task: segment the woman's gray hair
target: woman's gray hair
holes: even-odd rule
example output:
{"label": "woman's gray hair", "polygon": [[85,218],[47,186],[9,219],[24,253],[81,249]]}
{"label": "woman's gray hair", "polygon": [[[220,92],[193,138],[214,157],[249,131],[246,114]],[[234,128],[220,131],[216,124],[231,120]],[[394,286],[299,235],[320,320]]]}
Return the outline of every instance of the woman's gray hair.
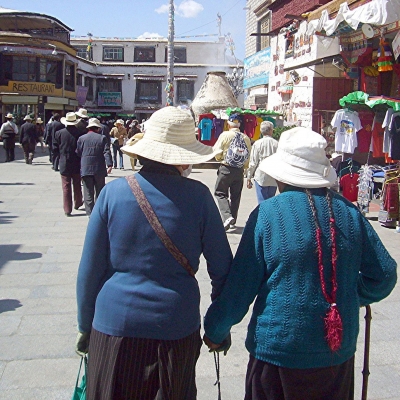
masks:
{"label": "woman's gray hair", "polygon": [[264,137],[264,135],[269,133],[270,131],[272,135],[274,127],[273,123],[269,121],[263,121],[260,125],[260,132]]}

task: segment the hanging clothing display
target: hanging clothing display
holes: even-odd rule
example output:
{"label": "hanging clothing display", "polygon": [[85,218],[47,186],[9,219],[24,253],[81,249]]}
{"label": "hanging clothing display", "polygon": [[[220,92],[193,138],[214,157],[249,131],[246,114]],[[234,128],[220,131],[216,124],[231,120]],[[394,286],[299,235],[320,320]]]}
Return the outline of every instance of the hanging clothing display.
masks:
{"label": "hanging clothing display", "polygon": [[212,124],[214,132],[215,137],[218,138],[220,134],[224,131],[225,121],[225,120],[217,118],[215,118],[212,120]]}
{"label": "hanging clothing display", "polygon": [[374,188],[373,175],[373,167],[366,165],[364,165],[359,169],[358,188],[357,205],[360,211],[364,214],[369,213],[369,206]]}
{"label": "hanging clothing display", "polygon": [[244,132],[248,137],[253,138],[254,134],[255,128],[257,125],[257,118],[255,115],[249,114],[245,114],[244,116],[243,114]]}
{"label": "hanging clothing display", "polygon": [[391,158],[396,160],[400,160],[400,113],[398,113],[398,115],[393,114],[391,119],[390,132],[390,154],[389,154]]}
{"label": "hanging clothing display", "polygon": [[384,129],[382,125],[386,115],[386,111],[379,110],[375,114],[372,129],[372,135],[371,150],[374,158],[384,157],[383,147]]}
{"label": "hanging clothing display", "polygon": [[385,180],[383,184],[381,204],[381,209],[378,215],[378,220],[381,224],[381,225],[394,227],[399,219],[399,181],[400,171],[398,165],[396,168],[392,168],[385,171]]}
{"label": "hanging clothing display", "polygon": [[357,112],[346,109],[341,109],[336,112],[331,122],[331,127],[336,128],[335,137],[335,151],[339,151],[345,153],[354,153],[354,150],[358,145],[356,132],[363,128],[362,127],[361,122]]}
{"label": "hanging clothing display", "polygon": [[353,202],[357,201],[358,193],[358,182],[359,174],[355,173],[350,173],[352,174],[347,174],[343,176],[340,180],[340,184],[342,188],[342,195],[348,200],[352,202]]}
{"label": "hanging clothing display", "polygon": [[361,123],[362,127],[357,133],[358,151],[361,153],[368,153],[370,148],[372,132],[372,128],[374,117],[374,113],[371,111],[360,111],[358,113]]}
{"label": "hanging clothing display", "polygon": [[208,118],[203,118],[199,123],[199,125],[198,126],[201,131],[201,140],[211,140],[211,135],[213,124],[212,120]]}
{"label": "hanging clothing display", "polygon": [[260,117],[258,117],[256,118],[257,122],[257,125],[254,130],[253,140],[258,140],[260,137],[260,126],[263,121],[264,120]]}

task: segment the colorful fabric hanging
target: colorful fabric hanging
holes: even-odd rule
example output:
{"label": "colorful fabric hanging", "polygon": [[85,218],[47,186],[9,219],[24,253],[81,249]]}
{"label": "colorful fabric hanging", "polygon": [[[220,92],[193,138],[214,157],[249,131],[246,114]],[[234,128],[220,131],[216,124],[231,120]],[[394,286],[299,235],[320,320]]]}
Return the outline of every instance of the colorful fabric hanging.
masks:
{"label": "colorful fabric hanging", "polygon": [[380,44],[378,50],[378,70],[379,72],[383,72],[392,71],[393,69],[393,54],[390,47],[389,43],[382,37],[380,40]]}

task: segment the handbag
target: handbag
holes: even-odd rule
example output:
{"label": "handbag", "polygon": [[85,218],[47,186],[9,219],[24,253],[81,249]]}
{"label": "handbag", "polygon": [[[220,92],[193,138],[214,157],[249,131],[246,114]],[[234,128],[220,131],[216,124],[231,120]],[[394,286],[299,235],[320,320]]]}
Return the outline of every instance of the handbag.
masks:
{"label": "handbag", "polygon": [[[86,357],[81,357],[80,367],[79,368],[76,382],[75,387],[72,398],[72,400],[86,400],[86,386],[87,364],[87,357],[85,356]],[[79,383],[80,375],[81,377],[82,364],[84,364],[84,369],[80,384]]]}
{"label": "handbag", "polygon": [[177,248],[170,238],[161,224],[158,218],[136,179],[134,175],[126,177],[133,194],[136,198],[139,206],[145,215],[148,221],[155,232],[161,241],[176,260],[193,278],[195,273],[188,260],[184,254]]}
{"label": "handbag", "polygon": [[111,144],[115,144],[114,143],[117,142],[116,144],[118,144],[118,140],[117,138],[111,137],[110,136],[110,140]]}

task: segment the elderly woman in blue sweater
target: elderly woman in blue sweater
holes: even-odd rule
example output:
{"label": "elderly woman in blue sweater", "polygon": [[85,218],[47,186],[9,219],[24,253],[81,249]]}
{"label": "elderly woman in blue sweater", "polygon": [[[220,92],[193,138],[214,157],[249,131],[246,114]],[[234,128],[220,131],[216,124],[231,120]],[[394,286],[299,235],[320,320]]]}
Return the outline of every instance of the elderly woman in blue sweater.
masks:
{"label": "elderly woman in blue sweater", "polygon": [[260,169],[277,180],[280,194],[261,203],[250,215],[228,277],[221,294],[214,300],[205,317],[205,341],[212,350],[217,350],[228,336],[232,326],[242,320],[254,300],[252,317],[248,327],[246,347],[250,354],[246,379],[246,399],[287,400],[344,400],[353,399],[354,373],[354,357],[359,329],[359,307],[381,300],[389,295],[396,283],[396,263],[384,247],[378,236],[370,224],[352,203],[328,189],[335,183],[336,174],[325,155],[326,141],[321,135],[304,128],[295,128],[282,133],[276,153],[262,162]]}
{"label": "elderly woman in blue sweater", "polygon": [[91,214],[77,278],[78,326],[77,352],[83,356],[88,350],[87,400],[134,399],[180,399],[191,400],[196,398],[195,369],[201,346],[199,305],[200,301],[199,285],[194,275],[198,269],[200,254],[205,257],[212,286],[212,299],[220,293],[232,261],[232,255],[217,207],[208,188],[198,181],[184,177],[190,164],[207,161],[215,155],[211,147],[205,146],[196,140],[194,122],[190,114],[174,107],[167,107],[154,113],[147,123],[146,136],[133,145],[123,147],[122,151],[131,156],[138,156],[143,167],[140,172],[125,179],[114,180],[103,188]]}

